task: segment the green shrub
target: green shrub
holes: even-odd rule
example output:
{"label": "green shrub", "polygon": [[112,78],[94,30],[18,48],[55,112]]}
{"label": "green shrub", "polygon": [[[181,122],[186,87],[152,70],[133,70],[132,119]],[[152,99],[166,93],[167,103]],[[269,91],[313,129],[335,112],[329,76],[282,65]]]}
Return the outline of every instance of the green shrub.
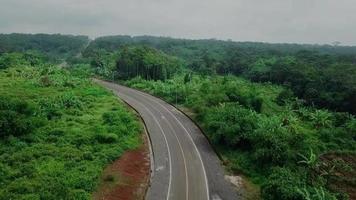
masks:
{"label": "green shrub", "polygon": [[78,108],[78,109],[82,108],[83,103],[82,102],[79,97],[72,93],[66,92],[68,93],[65,93],[59,97],[59,103],[60,103],[62,107],[67,108]]}
{"label": "green shrub", "polygon": [[74,109],[82,109],[83,107],[83,102],[82,98],[72,92],[65,92],[63,94],[49,98],[44,98],[40,100],[39,99],[39,104],[42,111],[49,119],[58,118],[62,115],[60,110],[73,108]]}
{"label": "green shrub", "polygon": [[246,148],[250,148],[251,144],[251,140],[252,134],[254,130],[257,126],[256,122],[257,118],[256,114],[252,111],[247,109],[242,108],[241,106],[235,103],[236,104],[224,104],[218,107],[214,107],[207,110],[204,120],[209,135],[213,142],[218,144],[231,146],[231,147],[243,149]]}
{"label": "green shrub", "polygon": [[50,80],[49,76],[45,75],[46,76],[41,76],[39,80],[40,85],[44,87],[48,87],[52,85],[52,81]]}
{"label": "green shrub", "polygon": [[293,91],[289,89],[284,89],[277,97],[276,99],[277,103],[277,104],[281,105],[285,105],[289,102],[290,102],[295,98],[294,95]]}
{"label": "green shrub", "polygon": [[[263,98],[259,97],[259,95],[253,90],[247,92],[240,89],[236,86],[234,87],[227,87],[226,92],[227,98],[228,96],[229,101],[233,102],[237,102],[242,105],[246,107],[250,108],[256,111],[257,112],[261,112],[263,102]],[[213,95],[216,95],[214,92]]]}
{"label": "green shrub", "polygon": [[[135,148],[141,144],[138,135],[140,130],[135,118],[117,99],[113,94],[98,86],[90,83],[89,79],[74,77],[64,70],[46,66],[31,67],[27,66],[14,66],[0,72],[0,199],[91,199],[91,194],[96,188],[102,170],[110,163],[118,158],[126,150]],[[49,83],[40,84],[41,77],[48,77]],[[104,113],[112,113],[108,118],[103,118]],[[37,63],[32,58],[31,63]]]}
{"label": "green shrub", "polygon": [[303,186],[302,181],[299,176],[298,174],[294,173],[288,169],[286,168],[275,168],[272,172],[270,176],[268,177],[268,181],[262,185],[261,190],[261,192],[263,199],[268,200],[304,200],[303,196],[298,192],[298,188],[302,186]]}
{"label": "green shrub", "polygon": [[103,114],[102,117],[105,124],[113,125],[117,124],[121,122],[121,116],[117,114],[119,113],[116,112],[107,112]]}
{"label": "green shrub", "polygon": [[316,128],[323,128],[323,127],[327,128],[331,128],[332,126],[332,115],[329,111],[325,110],[316,110],[315,112],[311,113],[311,117],[310,115],[311,120],[315,127]]}
{"label": "green shrub", "polygon": [[304,139],[303,135],[295,132],[282,124],[283,120],[279,117],[260,117],[259,122],[259,126],[254,133],[253,139],[253,143],[255,151],[253,154],[256,162],[263,166],[267,165],[270,166],[277,165],[281,166],[289,162],[301,148],[301,147],[305,146]]}
{"label": "green shrub", "polygon": [[107,134],[101,133],[99,133],[95,135],[95,139],[100,143],[108,144],[112,143],[116,143],[118,140],[118,136],[116,134],[110,133],[105,133]]}
{"label": "green shrub", "polygon": [[35,108],[26,102],[9,98],[4,97],[0,97],[0,137],[5,137],[10,135],[19,136],[32,132],[35,128],[40,127],[42,123],[40,118],[35,116]]}
{"label": "green shrub", "polygon": [[299,189],[298,187],[298,191],[303,197],[303,199],[308,200],[335,200],[339,199],[342,200],[349,199],[342,195],[339,195],[339,198],[337,198],[332,194],[322,187],[310,187],[308,188],[304,187],[303,189]]}

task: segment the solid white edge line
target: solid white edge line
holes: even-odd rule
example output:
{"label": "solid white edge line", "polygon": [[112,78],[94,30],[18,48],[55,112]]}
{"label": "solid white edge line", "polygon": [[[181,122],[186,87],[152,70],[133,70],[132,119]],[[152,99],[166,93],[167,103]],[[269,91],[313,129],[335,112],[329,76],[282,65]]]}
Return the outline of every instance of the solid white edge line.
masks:
{"label": "solid white edge line", "polygon": [[156,118],[152,112],[145,106],[144,105],[133,98],[128,96],[124,94],[121,94],[135,101],[146,109],[152,117],[157,124],[165,140],[169,156],[169,169],[170,173],[169,178],[169,183],[168,188],[167,197],[166,199],[168,200],[170,196],[171,185],[172,177],[172,166],[171,155],[170,148],[168,142],[168,141],[161,126]]}
{"label": "solid white edge line", "polygon": [[[149,114],[150,114],[157,124],[158,125],[162,135],[164,137],[168,152],[169,162],[169,183],[168,188],[167,197],[166,199],[168,200],[170,195],[171,186],[172,176],[172,169],[171,154],[169,146],[168,141],[164,133],[162,128],[157,120],[154,116],[152,112],[145,106],[144,105],[133,98],[121,93],[120,94],[129,98],[133,100],[139,104],[145,109],[147,110]],[[117,85],[112,85],[115,86]],[[114,89],[116,88],[111,88]]]}
{"label": "solid white edge line", "polygon": [[[208,200],[210,200],[209,188],[206,173],[205,166],[203,162],[199,151],[193,139],[187,130],[183,125],[169,109],[168,109],[159,102],[158,101],[154,101],[163,108],[170,113],[170,115],[174,117],[175,119],[185,131],[193,144],[194,147],[197,152],[199,158],[202,165],[205,180],[207,195]],[[142,96],[146,96],[151,97],[153,96],[148,96],[148,94],[146,94],[140,91],[136,90],[133,90],[141,94]],[[171,105],[177,112],[181,112],[176,109],[176,108]]]}
{"label": "solid white edge line", "polygon": [[[180,141],[177,135],[177,133],[174,129],[169,121],[165,118],[164,119],[167,123],[169,127],[174,133],[175,138],[176,138],[182,154],[185,170],[186,180],[186,200],[190,199],[189,198],[189,187],[188,176],[188,172],[187,168],[186,159],[184,154],[184,150],[183,149]],[[165,116],[161,112],[152,105],[150,104],[151,107],[159,113],[160,113],[161,116]]]}

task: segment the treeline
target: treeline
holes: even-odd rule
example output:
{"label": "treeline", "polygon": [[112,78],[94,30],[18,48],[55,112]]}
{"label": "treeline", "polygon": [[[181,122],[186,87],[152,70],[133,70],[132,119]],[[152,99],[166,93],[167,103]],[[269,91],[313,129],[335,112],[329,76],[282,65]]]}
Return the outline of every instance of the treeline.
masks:
{"label": "treeline", "polygon": [[113,52],[128,45],[142,45],[154,47],[164,52],[169,55],[172,55],[184,60],[188,68],[201,75],[211,75],[215,74],[222,75],[232,74],[244,77],[256,82],[270,82],[284,85],[290,88],[292,93],[300,98],[305,100],[308,105],[316,106],[320,108],[326,108],[337,111],[356,113],[356,108],[354,105],[356,101],[356,91],[355,87],[356,73],[356,47],[342,47],[326,45],[271,44],[263,43],[221,41],[213,40],[190,40],[143,36],[136,37],[124,36],[109,36],[96,39],[85,51],[88,54],[99,49],[106,52]]}
{"label": "treeline", "polygon": [[254,63],[250,69],[244,71],[244,76],[249,78],[251,80],[259,82],[271,82],[289,87],[295,95],[304,100],[305,100],[308,105],[314,105],[320,108],[327,108],[336,111],[349,112],[355,114],[356,110],[355,104],[356,102],[356,63],[342,61],[335,57],[328,55],[322,55],[314,52],[302,51],[304,52],[299,52],[294,56],[287,56],[275,58],[260,58]]}
{"label": "treeline", "polygon": [[86,36],[75,36],[71,35],[51,34],[24,34],[14,33],[12,34],[0,34],[0,54],[6,53],[17,52],[37,51],[44,55],[48,56],[52,59],[60,59],[67,58],[76,54],[89,42],[89,38]]}
{"label": "treeline", "polygon": [[155,49],[147,47],[126,47],[119,52],[119,56],[116,63],[116,67],[118,78],[124,79],[128,79],[140,76],[148,80],[163,80],[171,78],[174,74],[182,69],[182,62],[178,59],[174,57],[165,54]]}
{"label": "treeline", "polygon": [[291,54],[302,50],[317,51],[324,54],[355,55],[356,53],[356,47],[352,46],[315,45],[307,44],[275,44],[256,42],[242,42],[226,41],[211,39],[192,40],[188,39],[177,39],[166,37],[142,36],[135,36],[119,35],[117,36],[106,36],[95,39],[86,50],[89,51],[99,49],[104,49],[108,51],[114,51],[126,45],[147,45],[161,50],[167,53],[182,57],[183,55],[192,57],[198,54],[201,50],[205,50],[209,49],[219,54],[218,50],[229,48],[239,48],[256,53],[267,52],[273,52],[283,54]]}
{"label": "treeline", "polygon": [[184,66],[184,62],[176,57],[168,55],[156,49],[150,47],[144,46],[126,46],[117,51],[112,53],[104,50],[96,50],[89,53],[91,54],[84,54],[90,61],[91,66],[95,69],[96,73],[110,79],[124,79],[124,80],[140,76],[141,77],[147,80],[165,80],[171,78],[174,74],[183,70]]}

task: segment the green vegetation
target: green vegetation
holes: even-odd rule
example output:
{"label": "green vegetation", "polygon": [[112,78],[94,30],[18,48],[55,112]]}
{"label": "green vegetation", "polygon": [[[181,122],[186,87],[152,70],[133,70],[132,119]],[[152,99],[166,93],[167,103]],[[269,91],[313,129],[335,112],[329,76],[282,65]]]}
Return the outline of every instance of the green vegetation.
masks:
{"label": "green vegetation", "polygon": [[176,72],[182,71],[184,64],[184,62],[176,57],[170,56],[162,52],[152,48],[144,46],[135,46],[131,47],[125,47],[118,51],[113,52],[109,52],[102,50],[98,50],[91,52],[90,57],[90,64],[97,74],[109,79],[121,79],[125,80],[139,76],[140,76],[148,80],[163,80],[171,78]]}
{"label": "green vegetation", "polygon": [[20,52],[25,53],[23,52],[34,51],[46,56],[52,61],[56,61],[66,59],[74,56],[89,42],[89,38],[86,36],[79,36],[65,35],[55,34],[51,35],[47,34],[21,34],[16,33],[12,34],[0,34],[0,55],[4,53]]}
{"label": "green vegetation", "polygon": [[2,69],[0,73],[0,199],[90,199],[92,192],[96,190],[103,169],[127,150],[137,148],[141,143],[140,136],[141,128],[134,115],[110,93],[93,83],[87,78],[84,70],[85,66],[79,66],[70,72],[47,63],[40,59],[33,63],[33,56],[17,53],[10,53],[0,56],[0,65]]}
{"label": "green vegetation", "polygon": [[[139,143],[139,126],[133,117],[111,94],[91,83],[88,78],[94,74],[106,79],[115,80],[132,87],[144,90],[184,109],[200,125],[215,148],[221,155],[230,171],[237,174],[242,173],[260,186],[262,198],[268,200],[304,200],[315,199],[322,200],[347,199],[356,185],[355,159],[356,155],[356,106],[356,48],[323,45],[273,44],[208,40],[188,40],[142,36],[138,37],[122,36],[112,36],[95,39],[83,52],[83,57],[73,56],[88,42],[84,37],[28,35],[0,35],[0,52],[0,160],[0,199],[76,199],[89,198],[90,192],[95,189],[99,175],[104,166],[121,155],[124,150],[135,148]],[[53,57],[67,60],[71,67],[70,72],[50,66],[47,61],[53,61]],[[50,42],[37,46],[27,39],[16,38],[47,38]],[[42,53],[48,50],[50,55]],[[62,42],[63,37],[69,39]]]}
{"label": "green vegetation", "polygon": [[132,47],[130,48],[123,48],[119,53],[119,57],[117,61],[116,67],[118,78],[122,79],[126,79],[133,78],[139,76],[143,77],[148,80],[164,80],[170,77],[181,68],[181,64],[178,59],[167,55],[154,49],[146,47]]}
{"label": "green vegetation", "polygon": [[270,82],[278,84],[282,84],[291,89],[294,94],[301,99],[305,100],[307,104],[338,111],[356,113],[356,108],[354,105],[356,101],[356,47],[348,47],[324,45],[271,44],[246,42],[234,42],[211,40],[188,40],[142,36],[137,37],[121,36],[111,36],[95,39],[85,51],[87,56],[99,49],[106,52],[114,52],[123,47],[130,45],[143,45],[156,48],[164,52],[169,55],[172,55],[184,60],[188,68],[200,74],[207,75],[211,75],[215,74],[224,75],[232,74],[242,76],[255,82]]}
{"label": "green vegetation", "polygon": [[[348,179],[346,174],[355,175],[354,166],[356,147],[355,113],[356,81],[355,48],[326,46],[224,42],[212,40],[179,40],[167,38],[145,37],[112,36],[95,39],[85,51],[87,59],[93,59],[92,53],[100,51],[111,56],[111,63],[121,63],[119,69],[112,64],[107,77],[113,78],[128,86],[147,91],[185,109],[202,128],[231,171],[245,174],[261,187],[261,195],[263,199],[271,200],[336,199],[346,199],[348,189],[356,186],[355,178]],[[127,62],[127,57],[134,58],[150,53],[152,47],[182,60],[182,70],[177,71],[172,78],[155,80],[145,71],[124,77],[116,76],[122,68],[135,72],[136,67],[135,62]],[[144,69],[148,69],[150,65],[142,61],[139,66]],[[124,54],[127,49],[137,49]],[[160,55],[152,55],[159,59]]]}
{"label": "green vegetation", "polygon": [[[323,174],[334,167],[332,164],[325,165],[321,158],[329,152],[355,152],[356,148],[354,124],[356,120],[353,116],[346,113],[335,113],[325,110],[320,110],[303,106],[299,100],[289,100],[289,95],[283,106],[276,104],[287,89],[270,84],[264,84],[252,83],[246,80],[232,76],[225,76],[205,77],[195,76],[188,82],[184,83],[184,76],[178,76],[165,82],[157,81],[149,81],[138,78],[127,81],[127,85],[140,89],[161,97],[172,103],[191,109],[193,113],[192,117],[201,125],[208,137],[227,162],[230,169],[235,172],[241,172],[250,177],[262,186],[262,195],[264,199],[306,199],[300,191],[307,192],[311,197],[322,191],[325,195],[325,199],[335,199],[337,191],[328,191],[328,180],[332,177],[338,177],[333,173],[327,175]],[[344,163],[345,167],[350,164]]]}

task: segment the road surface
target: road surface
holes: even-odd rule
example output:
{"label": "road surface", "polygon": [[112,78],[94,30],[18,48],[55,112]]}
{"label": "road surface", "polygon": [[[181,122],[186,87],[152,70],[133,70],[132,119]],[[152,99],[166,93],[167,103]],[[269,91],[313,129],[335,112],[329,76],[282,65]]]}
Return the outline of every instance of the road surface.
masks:
{"label": "road surface", "polygon": [[94,81],[111,90],[123,100],[138,111],[145,123],[150,137],[153,156],[153,166],[151,182],[145,199],[152,200],[222,200],[239,199],[231,184],[224,180],[224,171],[218,158],[206,139],[197,126],[187,117],[175,108],[169,104],[160,99],[136,90],[116,84],[99,80]]}

